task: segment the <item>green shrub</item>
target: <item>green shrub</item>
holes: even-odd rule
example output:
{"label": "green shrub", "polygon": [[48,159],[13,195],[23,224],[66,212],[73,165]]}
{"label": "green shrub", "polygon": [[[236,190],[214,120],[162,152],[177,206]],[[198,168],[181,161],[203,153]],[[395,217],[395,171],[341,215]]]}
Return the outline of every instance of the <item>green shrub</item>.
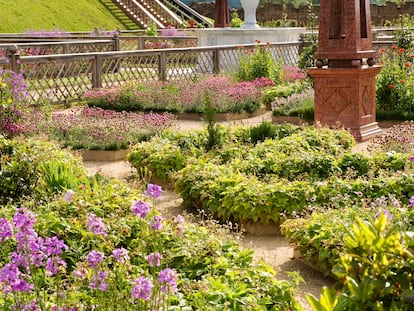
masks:
{"label": "green shrub", "polygon": [[368,156],[364,154],[360,153],[347,153],[343,155],[339,161],[338,165],[340,169],[344,172],[348,170],[352,170],[356,175],[357,176],[362,176],[367,175],[371,167],[371,162]]}
{"label": "green shrub", "polygon": [[233,12],[231,15],[230,26],[232,28],[238,28],[242,26],[244,22],[242,21],[244,20],[240,19],[237,12]]}
{"label": "green shrub", "polygon": [[71,154],[66,151],[62,151],[59,147],[51,143],[32,140],[20,141],[22,140],[8,140],[0,136],[0,202],[4,204],[8,201],[19,201],[26,197],[31,197],[35,196],[40,199],[68,188],[75,187],[86,180],[86,173],[84,168],[80,161],[74,158]]}
{"label": "green shrub", "polygon": [[144,142],[136,145],[133,149],[127,156],[127,161],[131,163],[131,165],[139,171],[140,168],[146,168],[151,172],[152,176],[167,180],[172,172],[175,172],[181,169],[185,166],[185,157],[178,146],[172,142],[166,139],[156,138],[146,142]]}
{"label": "green shrub", "polygon": [[252,81],[258,78],[264,77],[269,78],[275,82],[276,84],[282,82],[282,64],[280,60],[277,64],[274,61],[271,52],[266,45],[260,45],[260,40],[255,41],[259,44],[252,49],[247,50],[239,59],[239,62],[237,70],[235,74],[237,81]]}
{"label": "green shrub", "polygon": [[280,84],[265,90],[263,99],[263,103],[266,105],[270,105],[275,99],[275,98],[279,98],[281,97],[286,98],[293,94],[295,91],[294,85],[292,84]]}
{"label": "green shrub", "polygon": [[378,213],[375,220],[372,216],[367,220],[356,219],[356,223],[348,229],[344,241],[344,250],[339,263],[334,267],[334,272],[341,282],[341,286],[333,291],[325,290],[319,301],[309,294],[308,299],[315,310],[412,310],[414,297],[413,285],[414,259],[413,255],[414,239],[412,232],[407,232],[411,227],[401,231],[401,227],[392,219],[388,211],[383,211]]}

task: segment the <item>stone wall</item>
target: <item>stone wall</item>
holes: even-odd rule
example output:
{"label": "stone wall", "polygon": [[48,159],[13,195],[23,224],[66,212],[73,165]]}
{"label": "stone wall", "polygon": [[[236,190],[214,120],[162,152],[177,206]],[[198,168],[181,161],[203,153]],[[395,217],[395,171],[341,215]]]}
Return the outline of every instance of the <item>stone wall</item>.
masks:
{"label": "stone wall", "polygon": [[[285,13],[287,19],[298,20],[298,26],[305,27],[311,24],[308,20],[308,9],[306,5],[296,9],[290,4],[286,4],[284,9],[282,4],[274,4],[266,3],[258,8],[256,14],[258,23],[274,20],[283,19]],[[406,2],[398,6],[394,3],[388,3],[384,6],[371,5],[371,18],[373,26],[383,26],[385,21],[390,21],[398,18],[399,15],[407,13],[414,16],[414,2]],[[195,2],[190,6],[199,13],[208,17],[213,18],[214,14],[214,3],[197,3]],[[238,12],[239,17],[243,19],[243,9],[239,10],[231,9],[231,12],[234,11]],[[313,12],[317,17],[319,13],[319,6],[313,6]]]}

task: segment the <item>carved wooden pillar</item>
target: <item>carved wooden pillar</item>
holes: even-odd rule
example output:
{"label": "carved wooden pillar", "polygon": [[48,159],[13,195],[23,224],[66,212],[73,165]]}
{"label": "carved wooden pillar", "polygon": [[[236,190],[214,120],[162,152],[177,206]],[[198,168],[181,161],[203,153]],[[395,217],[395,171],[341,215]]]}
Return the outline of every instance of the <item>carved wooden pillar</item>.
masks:
{"label": "carved wooden pillar", "polygon": [[364,141],[377,134],[381,131],[375,119],[375,77],[381,69],[375,65],[374,59],[376,55],[372,45],[372,38],[369,0],[320,0],[320,10],[318,44],[318,49],[315,55],[317,68],[310,68],[309,73],[314,78],[315,98],[315,121],[328,126],[336,126],[340,125],[350,130],[357,141]]}

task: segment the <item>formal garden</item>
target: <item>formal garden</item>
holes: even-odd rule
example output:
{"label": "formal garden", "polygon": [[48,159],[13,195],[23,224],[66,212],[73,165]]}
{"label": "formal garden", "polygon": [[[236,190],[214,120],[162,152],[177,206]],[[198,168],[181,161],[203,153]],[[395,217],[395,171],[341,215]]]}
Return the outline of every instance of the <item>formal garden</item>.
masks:
{"label": "formal garden", "polygon": [[[255,223],[280,227],[280,233],[295,246],[297,256],[323,273],[332,276],[338,282],[332,287],[323,289],[320,297],[307,296],[313,310],[414,310],[414,140],[413,47],[406,34],[397,38],[395,46],[379,51],[378,62],[383,68],[377,79],[377,120],[393,120],[397,124],[369,142],[368,152],[352,152],[356,142],[349,132],[340,128],[333,130],[313,124],[313,102],[312,81],[306,74],[306,66],[288,67],[273,61],[264,44],[249,50],[241,57],[237,71],[226,75],[208,75],[197,77],[190,83],[174,82],[128,83],[118,88],[96,89],[85,93],[69,112],[46,101],[30,106],[26,103],[27,87],[24,75],[7,70],[0,71],[0,254],[0,305],[6,310],[303,310],[295,296],[299,279],[279,280],[272,268],[265,263],[253,260],[253,251],[241,248],[237,241],[238,232],[231,224]],[[135,180],[128,182],[96,174],[88,175],[77,150],[128,150],[127,160],[136,170]],[[203,220],[187,221],[180,215],[167,219],[157,208],[166,185],[179,194],[189,212],[201,211],[210,217]],[[221,115],[256,115],[270,109],[274,117],[296,116],[303,124],[264,122],[255,126],[223,126],[218,120]],[[195,114],[205,122],[204,129],[195,131],[178,131],[171,125],[185,114]]]}

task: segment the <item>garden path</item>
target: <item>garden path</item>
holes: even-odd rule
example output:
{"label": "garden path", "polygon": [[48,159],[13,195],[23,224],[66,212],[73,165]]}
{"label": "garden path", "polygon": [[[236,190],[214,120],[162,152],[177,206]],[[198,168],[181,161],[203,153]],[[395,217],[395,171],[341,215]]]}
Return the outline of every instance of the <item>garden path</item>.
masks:
{"label": "garden path", "polygon": [[[300,285],[297,295],[297,299],[303,306],[306,311],[312,310],[306,300],[305,293],[311,293],[319,298],[320,291],[323,286],[329,286],[335,283],[333,279],[324,276],[319,272],[306,265],[300,260],[294,258],[292,245],[287,242],[284,237],[267,235],[263,236],[258,236],[250,234],[243,234],[240,240],[240,244],[244,247],[249,248],[254,250],[254,258],[258,260],[262,259],[268,264],[274,268],[277,273],[279,279],[289,279],[289,272],[297,271],[304,280]],[[125,161],[109,162],[101,162],[85,161],[85,166],[91,174],[98,172],[106,176],[125,179],[133,174],[133,169]],[[163,199],[159,202],[158,207],[165,217],[172,217],[176,215],[185,213],[181,205],[182,200],[178,194],[168,190],[164,192]],[[236,121],[232,121],[220,122],[223,124],[235,124],[248,126],[260,123],[263,121],[271,121],[271,112],[268,112],[263,115],[253,118]],[[194,130],[202,128],[203,121],[176,120],[174,126],[178,130]],[[357,144],[354,149],[356,151],[365,151],[367,142]]]}

